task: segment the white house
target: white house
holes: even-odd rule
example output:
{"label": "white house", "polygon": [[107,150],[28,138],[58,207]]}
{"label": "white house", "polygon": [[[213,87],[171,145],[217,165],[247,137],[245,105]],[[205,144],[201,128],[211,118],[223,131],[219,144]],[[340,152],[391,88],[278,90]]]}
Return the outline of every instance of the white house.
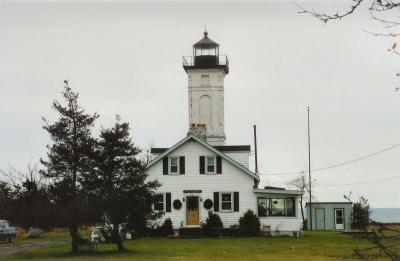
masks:
{"label": "white house", "polygon": [[298,197],[303,192],[276,188],[263,189],[258,187],[260,179],[258,175],[249,169],[250,145],[225,145],[226,138],[224,131],[224,78],[229,72],[228,57],[219,55],[219,45],[210,39],[205,31],[203,38],[193,46],[193,57],[184,57],[183,66],[188,76],[189,120],[189,130],[187,136],[169,148],[152,148],[151,152],[153,157],[147,168],[148,179],[157,180],[162,184],[159,190],[158,200],[154,205],[154,209],[165,213],[160,223],[166,218],[171,218],[175,230],[184,227],[199,227],[206,219],[209,211],[215,212],[221,217],[224,227],[228,227],[239,224],[239,218],[249,209],[253,210],[259,217],[262,225],[270,227],[272,233],[289,233],[301,230],[302,224],[299,209]]}

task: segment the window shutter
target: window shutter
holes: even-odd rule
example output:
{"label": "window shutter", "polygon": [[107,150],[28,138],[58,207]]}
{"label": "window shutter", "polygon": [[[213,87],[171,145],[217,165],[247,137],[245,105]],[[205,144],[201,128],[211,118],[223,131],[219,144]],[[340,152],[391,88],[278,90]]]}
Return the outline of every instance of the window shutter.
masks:
{"label": "window shutter", "polygon": [[234,192],[234,210],[235,212],[239,211],[239,192]]}
{"label": "window shutter", "polygon": [[218,156],[216,157],[217,161],[217,174],[222,174],[222,160],[221,156]]}
{"label": "window shutter", "polygon": [[168,157],[165,157],[163,160],[163,175],[168,175]]}
{"label": "window shutter", "polygon": [[219,210],[219,192],[214,192],[214,212],[218,212]]}
{"label": "window shutter", "polygon": [[171,212],[171,193],[167,193],[165,194],[166,196],[166,212]]}
{"label": "window shutter", "polygon": [[185,156],[180,156],[179,160],[180,168],[179,166],[180,172],[180,174],[185,174]]}
{"label": "window shutter", "polygon": [[205,156],[200,156],[199,158],[200,170],[200,174],[205,174]]}

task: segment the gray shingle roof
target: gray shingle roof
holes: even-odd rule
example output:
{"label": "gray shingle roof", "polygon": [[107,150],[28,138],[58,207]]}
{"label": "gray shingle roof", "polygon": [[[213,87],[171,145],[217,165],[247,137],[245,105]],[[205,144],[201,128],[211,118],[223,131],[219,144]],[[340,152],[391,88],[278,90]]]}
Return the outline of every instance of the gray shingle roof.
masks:
{"label": "gray shingle roof", "polygon": [[195,44],[194,43],[193,47],[198,48],[208,48],[217,47],[220,45],[218,44],[209,38],[208,37],[208,32],[205,31],[204,33],[204,37],[199,41]]}

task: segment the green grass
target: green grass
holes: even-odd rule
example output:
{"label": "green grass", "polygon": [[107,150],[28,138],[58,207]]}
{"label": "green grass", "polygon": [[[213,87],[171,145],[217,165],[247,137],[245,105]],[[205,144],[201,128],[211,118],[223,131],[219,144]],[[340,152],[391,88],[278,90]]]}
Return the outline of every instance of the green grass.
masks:
{"label": "green grass", "polygon": [[[76,260],[80,261],[85,260],[197,260],[302,260],[332,260],[350,257],[354,248],[360,248],[371,246],[366,240],[361,239],[348,235],[332,232],[309,232],[303,237],[298,239],[287,237],[263,238],[231,238],[213,239],[209,238],[195,239],[180,239],[158,238],[132,240],[123,242],[129,251],[117,254],[115,244],[99,244],[97,252],[92,252],[84,251],[78,256],[73,256],[70,252],[70,244],[66,245],[29,249],[9,257],[5,260]],[[64,238],[61,234],[55,235],[49,234],[45,237],[57,239]],[[375,253],[369,257],[374,258]]]}

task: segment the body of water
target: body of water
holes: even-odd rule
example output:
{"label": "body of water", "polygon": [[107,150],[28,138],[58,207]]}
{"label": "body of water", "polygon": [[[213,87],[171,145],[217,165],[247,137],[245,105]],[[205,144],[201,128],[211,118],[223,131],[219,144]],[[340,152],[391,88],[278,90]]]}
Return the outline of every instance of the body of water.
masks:
{"label": "body of water", "polygon": [[372,208],[370,218],[375,221],[379,222],[388,223],[400,223],[400,208]]}

